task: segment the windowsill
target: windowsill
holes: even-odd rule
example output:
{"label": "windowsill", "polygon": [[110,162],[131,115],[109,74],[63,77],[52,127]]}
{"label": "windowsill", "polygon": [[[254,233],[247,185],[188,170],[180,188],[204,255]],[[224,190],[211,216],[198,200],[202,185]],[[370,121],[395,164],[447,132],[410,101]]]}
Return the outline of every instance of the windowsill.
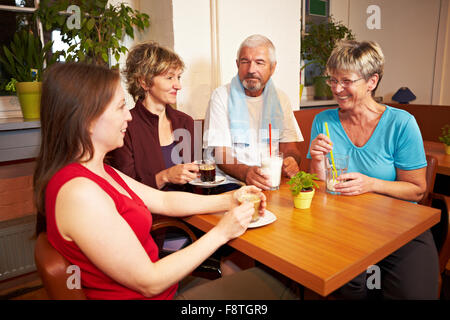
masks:
{"label": "windowsill", "polygon": [[8,118],[0,119],[0,132],[3,131],[21,130],[25,129],[29,129],[40,128],[40,119],[35,119],[25,120],[20,113],[20,117],[12,117]]}
{"label": "windowsill", "polygon": [[22,114],[20,106],[20,104],[16,95],[11,95],[13,96],[0,96],[0,119],[18,118],[22,118]]}
{"label": "windowsill", "polygon": [[336,100],[318,100],[302,99],[300,102],[300,108],[320,107],[325,106],[336,106],[338,105]]}

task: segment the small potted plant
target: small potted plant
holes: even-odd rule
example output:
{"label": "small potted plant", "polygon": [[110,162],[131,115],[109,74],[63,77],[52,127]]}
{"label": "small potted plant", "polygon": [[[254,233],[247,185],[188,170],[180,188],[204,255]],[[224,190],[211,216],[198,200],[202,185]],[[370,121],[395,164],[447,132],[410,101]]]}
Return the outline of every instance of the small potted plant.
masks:
{"label": "small potted plant", "polygon": [[[40,39],[30,31],[24,29],[15,34],[9,46],[4,46],[0,52],[0,61],[7,72],[11,75],[11,79],[6,86],[6,91],[17,92],[24,119],[32,119],[39,118],[40,114],[40,101],[42,84],[41,79],[44,68],[44,63],[51,48],[53,42],[49,42],[44,46],[42,46]],[[54,62],[55,56],[52,60],[47,62],[47,66]]]}
{"label": "small potted plant", "polygon": [[443,128],[442,126],[442,136],[439,137],[439,140],[443,143],[444,143],[446,154],[449,154],[450,156],[450,125],[446,124]]}
{"label": "small potted plant", "polygon": [[315,193],[315,188],[319,188],[318,184],[313,180],[319,180],[316,174],[312,174],[302,171],[300,171],[295,175],[287,182],[290,186],[291,193],[294,197],[294,206],[299,209],[306,209],[310,207],[312,199]]}

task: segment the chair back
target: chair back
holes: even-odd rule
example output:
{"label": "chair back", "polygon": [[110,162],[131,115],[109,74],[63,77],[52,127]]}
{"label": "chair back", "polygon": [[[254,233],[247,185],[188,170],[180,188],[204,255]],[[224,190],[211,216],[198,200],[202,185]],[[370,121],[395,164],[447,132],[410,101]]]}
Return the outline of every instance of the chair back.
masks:
{"label": "chair back", "polygon": [[426,190],[424,196],[420,202],[418,203],[427,206],[431,206],[431,194],[433,191],[434,186],[436,177],[437,165],[438,161],[437,160],[434,156],[430,155],[426,155],[427,164],[426,175],[426,181],[427,185]]}
{"label": "chair back", "polygon": [[38,273],[41,278],[48,295],[50,299],[59,300],[85,300],[86,297],[82,289],[68,289],[67,280],[71,274],[66,272],[68,267],[71,265],[48,241],[46,232],[41,232],[38,237],[35,246],[35,261]]}
{"label": "chair back", "polygon": [[450,231],[449,233],[450,225],[450,211],[450,197],[440,194],[435,193],[431,193],[431,199],[432,201],[431,206],[441,210],[441,217],[440,222],[431,228],[437,249],[438,249],[439,258],[440,272],[443,273],[448,262],[450,258]]}

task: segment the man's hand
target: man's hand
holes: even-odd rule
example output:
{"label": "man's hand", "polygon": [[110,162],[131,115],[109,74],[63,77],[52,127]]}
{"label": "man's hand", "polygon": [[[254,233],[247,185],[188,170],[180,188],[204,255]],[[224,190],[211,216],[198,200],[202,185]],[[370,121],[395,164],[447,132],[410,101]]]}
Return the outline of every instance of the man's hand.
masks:
{"label": "man's hand", "polygon": [[271,186],[270,181],[270,177],[262,172],[261,168],[256,166],[250,166],[248,170],[246,175],[245,182],[248,185],[253,185],[261,189],[266,190],[270,190]]}
{"label": "man's hand", "polygon": [[289,156],[283,160],[283,164],[282,169],[283,174],[289,178],[290,178],[300,171],[300,170],[297,163],[293,157]]}

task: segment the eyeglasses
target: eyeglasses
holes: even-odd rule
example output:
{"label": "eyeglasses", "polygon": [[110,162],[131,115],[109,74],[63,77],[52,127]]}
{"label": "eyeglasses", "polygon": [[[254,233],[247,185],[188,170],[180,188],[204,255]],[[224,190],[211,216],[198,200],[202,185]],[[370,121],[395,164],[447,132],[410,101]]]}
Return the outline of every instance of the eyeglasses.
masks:
{"label": "eyeglasses", "polygon": [[358,81],[363,79],[364,78],[360,78],[355,80],[344,79],[339,81],[333,78],[328,78],[326,81],[327,85],[331,87],[336,87],[338,83],[344,88],[347,88],[354,84],[354,82]]}

